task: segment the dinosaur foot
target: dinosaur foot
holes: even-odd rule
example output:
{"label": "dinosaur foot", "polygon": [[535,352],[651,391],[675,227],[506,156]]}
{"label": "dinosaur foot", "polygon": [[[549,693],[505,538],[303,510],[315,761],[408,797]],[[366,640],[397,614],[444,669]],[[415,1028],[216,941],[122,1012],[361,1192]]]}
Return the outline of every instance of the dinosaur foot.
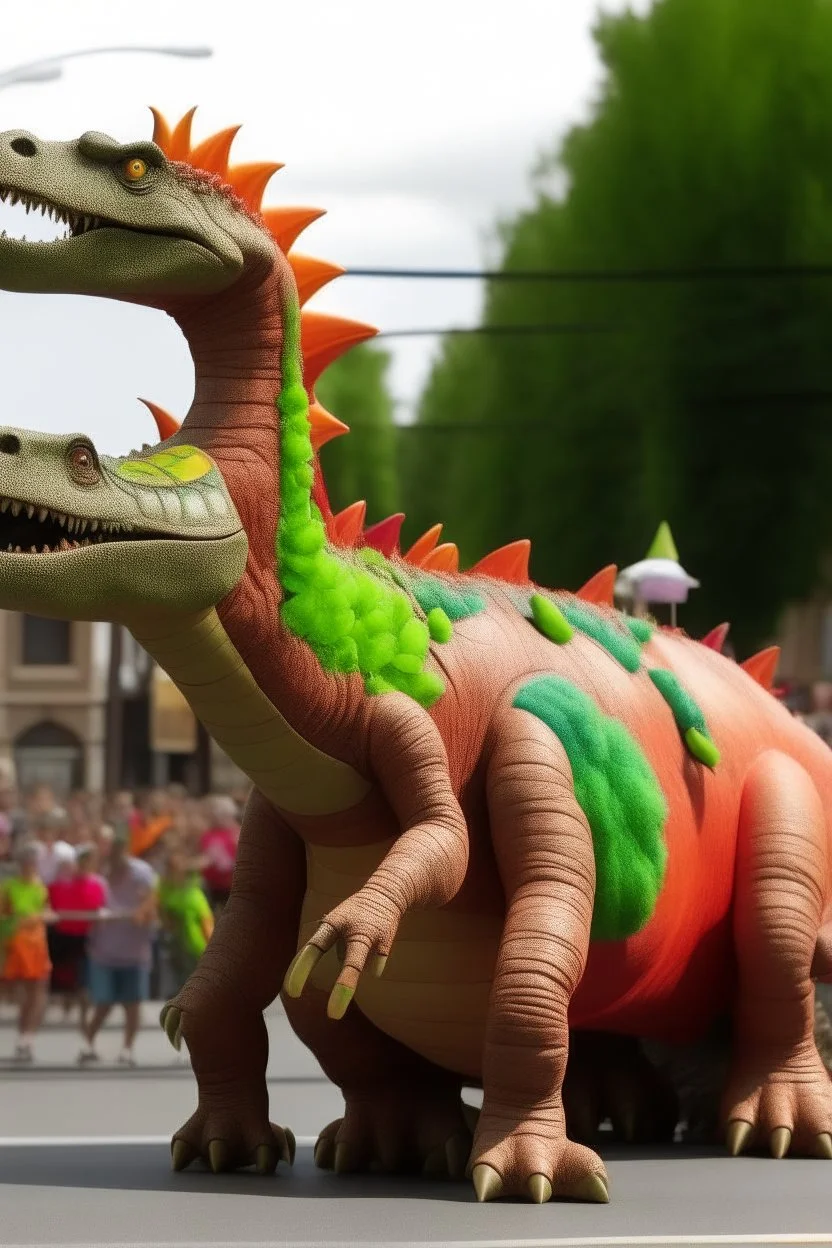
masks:
{"label": "dinosaur foot", "polygon": [[491,1126],[483,1114],[478,1127],[468,1169],[479,1203],[505,1197],[521,1197],[536,1203],[545,1203],[551,1200],[571,1200],[595,1203],[607,1203],[609,1199],[609,1182],[602,1160],[593,1150],[567,1139],[563,1132],[553,1128],[547,1132],[541,1123],[518,1123],[510,1129],[505,1121],[495,1120]]}
{"label": "dinosaur foot", "polygon": [[234,1109],[230,1108],[223,1113],[200,1110],[174,1135],[171,1144],[172,1168],[178,1172],[200,1158],[214,1174],[253,1166],[259,1175],[273,1174],[282,1160],[288,1167],[293,1164],[295,1152],[295,1138],[290,1130],[268,1122],[257,1121],[255,1116],[246,1114],[244,1105]]}
{"label": "dinosaur foot", "polygon": [[734,1070],[723,1103],[723,1118],[727,1148],[733,1156],[756,1149],[768,1152],[777,1159],[789,1154],[832,1159],[832,1082],[812,1042],[801,1054],[792,1056],[768,1073],[762,1073],[759,1065],[753,1062]]}
{"label": "dinosaur foot", "polygon": [[611,1120],[615,1137],[628,1143],[647,1144],[673,1141],[679,1115],[677,1098],[669,1082],[646,1057],[638,1041],[630,1037],[588,1032],[572,1032],[570,1038],[570,1051],[562,1094],[569,1138],[588,1144],[596,1143],[599,1124],[607,1118]]}
{"label": "dinosaur foot", "polygon": [[472,1137],[458,1097],[434,1101],[405,1101],[394,1095],[388,1099],[352,1100],[347,1096],[345,1116],[330,1123],[319,1135],[314,1152],[315,1163],[320,1168],[342,1173],[369,1171],[388,1173],[422,1173],[436,1177],[463,1179],[471,1148]]}

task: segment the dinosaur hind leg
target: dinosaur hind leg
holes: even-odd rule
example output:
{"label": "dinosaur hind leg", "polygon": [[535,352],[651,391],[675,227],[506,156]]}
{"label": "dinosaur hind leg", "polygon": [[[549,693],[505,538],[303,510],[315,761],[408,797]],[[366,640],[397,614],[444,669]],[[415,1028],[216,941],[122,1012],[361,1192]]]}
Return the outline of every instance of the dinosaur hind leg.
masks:
{"label": "dinosaur hind leg", "polygon": [[735,1015],[732,1062],[722,1108],[730,1152],[738,1153],[746,1143],[768,1147],[777,1158],[791,1152],[832,1157],[832,1084],[819,1056],[814,1037],[814,995],[812,965],[823,914],[828,875],[826,822],[819,795],[808,775],[793,759],[772,750],[759,758],[747,778],[742,798],[737,848],[734,935],[738,969],[738,992]]}
{"label": "dinosaur hind leg", "polygon": [[321,990],[308,987],[301,998],[283,997],[289,1021],[298,1036],[314,1054],[328,1077],[341,1089],[345,1100],[345,1115],[323,1128],[315,1148],[315,1163],[321,1168],[349,1172],[376,1168],[388,1172],[419,1171],[462,1178],[470,1152],[471,1136],[461,1104],[461,1077],[444,1070],[412,1052],[374,1026],[355,1005],[338,1021],[327,1017],[327,996]]}
{"label": "dinosaur hind leg", "polygon": [[215,1172],[255,1164],[260,1172],[274,1171],[279,1159],[290,1162],[294,1145],[290,1133],[269,1123],[269,1100],[265,1077],[269,1040],[262,1012],[275,998],[295,948],[305,881],[304,846],[257,790],[251,796],[244,815],[231,896],[197,968],[177,996],[163,1010],[163,1027],[177,1046],[181,1035],[187,1044],[200,1092],[197,1111],[172,1139],[173,1167],[179,1170],[201,1156]]}

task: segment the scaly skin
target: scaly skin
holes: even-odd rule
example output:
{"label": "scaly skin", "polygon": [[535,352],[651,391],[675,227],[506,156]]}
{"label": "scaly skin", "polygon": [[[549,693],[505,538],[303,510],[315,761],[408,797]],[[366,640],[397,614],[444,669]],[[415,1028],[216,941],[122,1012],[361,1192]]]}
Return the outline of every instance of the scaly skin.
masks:
{"label": "scaly skin", "polygon": [[[265,1172],[291,1156],[291,1135],[268,1122],[262,1010],[281,988],[291,1023],[345,1094],[345,1117],[322,1132],[316,1160],[344,1171],[369,1165],[471,1174],[478,1197],[608,1199],[605,1169],[595,1151],[567,1137],[564,1106],[569,1027],[587,1030],[584,1067],[598,1071],[604,1032],[679,1042],[694,1039],[727,1009],[735,1013],[734,1051],[722,1112],[732,1152],[752,1140],[773,1150],[832,1154],[832,1091],[812,1039],[812,976],[831,974],[829,836],[825,818],[832,782],[830,753],[737,666],[680,634],[654,632],[627,671],[604,644],[564,623],[574,599],[564,595],[535,605],[533,586],[509,587],[492,578],[436,574],[444,589],[475,590],[481,603],[449,629],[440,618],[422,669],[445,685],[429,709],[403,691],[368,692],[367,671],[325,671],[314,648],[283,624],[284,569],[275,559],[282,458],[298,452],[280,421],[281,370],[297,298],[292,269],[275,237],[218,184],[246,180],[225,168],[222,141],[192,151],[182,124],[172,135],[157,118],[157,144],[119,145],[101,134],[52,145],[19,131],[0,136],[0,188],[106,222],[53,245],[0,240],[0,283],[8,289],[102,293],[163,308],[179,321],[194,355],[197,393],[181,429],[161,448],[180,459],[134,455],[138,468],[99,457],[87,440],[0,430],[0,496],[16,500],[0,517],[0,607],[124,622],[173,676],[201,719],[256,783],[245,817],[232,899],[195,974],[163,1016],[168,1035],[188,1043],[200,1088],[199,1109],[173,1140],[175,1167],[203,1155],[215,1171],[252,1163]],[[557,676],[623,729],[662,798],[667,866],[645,919],[622,938],[590,941],[598,897],[598,836],[582,806],[581,755],[516,699],[534,677]],[[608,1110],[630,1135],[643,1066],[629,1053],[617,1091],[578,1096],[577,1133],[585,1139]],[[673,673],[694,696],[722,760],[699,729],[684,740],[648,668]],[[63,549],[59,532],[106,520],[133,527],[128,538]],[[396,555],[370,574],[398,593],[424,634],[402,561]],[[459,1106],[462,1080],[482,1083],[485,1103],[476,1121]],[[623,632],[613,612],[598,610],[589,623]],[[211,184],[188,169],[187,160],[222,175]],[[355,569],[353,554],[331,549],[331,560]],[[664,1130],[674,1112],[655,1096]],[[318,482],[314,497],[327,520],[326,496]],[[42,508],[73,518],[52,523]]]}

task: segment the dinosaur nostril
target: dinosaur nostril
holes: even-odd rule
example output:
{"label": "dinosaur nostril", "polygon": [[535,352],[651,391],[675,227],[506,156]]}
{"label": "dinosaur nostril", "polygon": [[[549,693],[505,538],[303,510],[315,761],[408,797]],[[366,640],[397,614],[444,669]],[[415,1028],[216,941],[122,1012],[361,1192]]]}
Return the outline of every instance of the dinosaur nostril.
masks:
{"label": "dinosaur nostril", "polygon": [[18,154],[25,157],[32,157],[36,155],[37,151],[36,145],[30,138],[24,137],[19,137],[11,141],[11,148]]}
{"label": "dinosaur nostril", "polygon": [[0,436],[0,453],[15,455],[20,453],[20,440],[15,434],[5,434]]}

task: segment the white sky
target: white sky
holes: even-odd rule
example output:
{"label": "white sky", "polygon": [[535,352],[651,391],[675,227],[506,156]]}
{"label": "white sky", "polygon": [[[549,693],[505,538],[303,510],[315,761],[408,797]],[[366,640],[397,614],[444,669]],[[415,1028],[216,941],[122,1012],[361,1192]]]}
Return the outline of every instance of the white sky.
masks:
{"label": "white sky", "polygon": [[[212,59],[191,61],[130,53],[70,61],[60,81],[0,89],[0,130],[25,128],[45,138],[71,138],[93,128],[124,140],[151,135],[150,102],[175,119],[196,103],[195,137],[242,121],[234,152],[237,160],[272,159],[286,162],[267,190],[266,203],[318,204],[328,212],[301,237],[298,248],[350,267],[476,267],[488,260],[488,233],[496,220],[529,202],[528,173],[538,152],[584,115],[597,87],[600,69],[589,34],[599,4],[591,0],[292,0],[40,0],[5,14],[0,70],[80,48],[124,44],[202,44],[214,48]],[[122,453],[156,435],[152,421],[135,396],[155,399],[181,418],[192,397],[193,369],[179,329],[161,313],[102,300],[0,293],[0,364],[4,424],[58,431],[85,431],[108,453]],[[365,320],[383,329],[474,324],[482,294],[476,282],[343,278],[316,296],[316,306]],[[402,419],[408,419],[435,350],[435,339],[393,340],[392,386]],[[646,10],[650,0],[602,0],[605,11]]]}

